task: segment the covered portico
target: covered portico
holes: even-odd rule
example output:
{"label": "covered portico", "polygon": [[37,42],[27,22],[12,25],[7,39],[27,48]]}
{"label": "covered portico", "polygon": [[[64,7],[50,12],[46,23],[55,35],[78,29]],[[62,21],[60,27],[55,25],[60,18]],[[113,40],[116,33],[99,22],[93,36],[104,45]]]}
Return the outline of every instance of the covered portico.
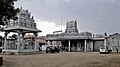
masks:
{"label": "covered portico", "polygon": [[52,45],[52,41],[61,41],[61,46],[62,50],[66,50],[70,52],[79,51],[86,51],[84,52],[89,51],[93,51],[93,40],[83,37],[79,37],[73,36],[75,37],[71,36],[73,37],[68,36],[70,37],[55,38],[57,39],[53,38],[52,40],[52,38],[48,39],[50,38],[46,39],[47,42],[51,42],[51,46]]}
{"label": "covered portico", "polygon": [[[28,10],[25,10],[21,8],[19,13],[16,15],[18,15],[18,19],[16,21],[10,20],[10,21],[2,31],[6,32],[5,33],[5,37],[4,46],[3,52],[14,52],[18,53],[23,52],[33,52],[38,51],[37,46],[37,38],[38,34],[36,33],[41,32],[43,31],[37,29],[36,26],[36,24],[32,15],[32,18],[29,11],[28,13]],[[15,40],[14,38],[14,42],[13,40],[14,43],[8,42],[7,37],[8,39],[8,34],[11,32],[18,34],[17,35]],[[31,41],[26,41],[24,38],[25,34],[27,34],[28,33],[33,33],[35,38]],[[29,43],[30,42],[32,43]],[[15,49],[12,49],[13,48]]]}
{"label": "covered portico", "polygon": [[[38,51],[37,46],[37,38],[38,34],[37,33],[42,31],[38,30],[34,31],[25,32],[25,29],[24,32],[19,29],[16,31],[13,29],[10,30],[5,30],[5,36],[4,47],[3,52],[18,52],[16,53],[23,52],[29,52]],[[14,40],[14,43],[10,43],[6,40],[8,40],[7,37],[9,33],[9,32],[13,32],[14,30],[14,33],[17,33],[17,38],[18,39]],[[24,38],[25,34],[27,34],[28,33],[33,33],[35,37],[35,38],[31,43],[31,45],[28,40],[27,42]],[[12,47],[12,45],[13,45],[13,46]],[[13,48],[15,49],[12,49]]]}

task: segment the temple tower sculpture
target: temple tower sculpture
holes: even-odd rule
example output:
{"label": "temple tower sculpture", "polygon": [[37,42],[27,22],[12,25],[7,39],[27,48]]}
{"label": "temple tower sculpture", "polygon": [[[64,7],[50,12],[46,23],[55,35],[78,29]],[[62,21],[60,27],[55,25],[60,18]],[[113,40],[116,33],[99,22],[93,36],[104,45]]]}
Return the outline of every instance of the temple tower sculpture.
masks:
{"label": "temple tower sculpture", "polygon": [[77,21],[76,20],[74,21],[68,21],[66,25],[66,28],[65,33],[68,34],[79,34],[77,27]]}

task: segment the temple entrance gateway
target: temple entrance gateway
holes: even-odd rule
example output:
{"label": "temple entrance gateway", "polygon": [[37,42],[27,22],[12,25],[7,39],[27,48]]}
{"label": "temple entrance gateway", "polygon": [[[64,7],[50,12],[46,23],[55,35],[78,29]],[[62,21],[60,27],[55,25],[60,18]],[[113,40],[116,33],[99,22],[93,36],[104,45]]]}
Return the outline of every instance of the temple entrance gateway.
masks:
{"label": "temple entrance gateway", "polygon": [[[3,52],[14,52],[18,53],[23,52],[31,52],[38,51],[37,46],[37,38],[38,34],[36,33],[41,32],[43,31],[37,29],[36,26],[36,24],[32,15],[32,18],[29,11],[28,13],[28,10],[25,10],[21,8],[19,13],[17,14],[18,16],[18,20],[15,21],[11,20],[10,21],[6,26],[3,31],[5,32],[5,39]],[[33,33],[34,35],[34,39],[30,40],[26,39],[24,39],[24,37],[26,33]],[[13,32],[17,34],[16,37],[16,38],[9,39],[8,36],[8,34],[11,32]]]}

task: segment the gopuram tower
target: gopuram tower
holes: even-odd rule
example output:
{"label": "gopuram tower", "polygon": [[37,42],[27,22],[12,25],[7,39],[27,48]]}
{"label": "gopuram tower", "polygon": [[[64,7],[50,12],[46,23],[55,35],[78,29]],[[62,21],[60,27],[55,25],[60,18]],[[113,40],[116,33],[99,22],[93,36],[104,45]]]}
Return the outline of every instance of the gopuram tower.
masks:
{"label": "gopuram tower", "polygon": [[66,25],[66,28],[65,33],[68,34],[79,34],[77,27],[77,23],[76,20],[74,21],[68,21]]}

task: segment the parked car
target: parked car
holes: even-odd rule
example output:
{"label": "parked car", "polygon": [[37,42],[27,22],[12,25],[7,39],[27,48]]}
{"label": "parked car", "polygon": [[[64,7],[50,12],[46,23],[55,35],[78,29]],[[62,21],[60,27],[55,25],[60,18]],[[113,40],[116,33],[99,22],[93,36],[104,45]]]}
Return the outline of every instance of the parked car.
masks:
{"label": "parked car", "polygon": [[55,46],[47,46],[46,49],[46,53],[51,52],[51,53],[55,53],[55,52],[59,53],[60,50],[59,47]]}
{"label": "parked car", "polygon": [[108,54],[113,51],[108,47],[103,46],[101,47],[100,48],[100,55],[102,53],[106,53]]}

